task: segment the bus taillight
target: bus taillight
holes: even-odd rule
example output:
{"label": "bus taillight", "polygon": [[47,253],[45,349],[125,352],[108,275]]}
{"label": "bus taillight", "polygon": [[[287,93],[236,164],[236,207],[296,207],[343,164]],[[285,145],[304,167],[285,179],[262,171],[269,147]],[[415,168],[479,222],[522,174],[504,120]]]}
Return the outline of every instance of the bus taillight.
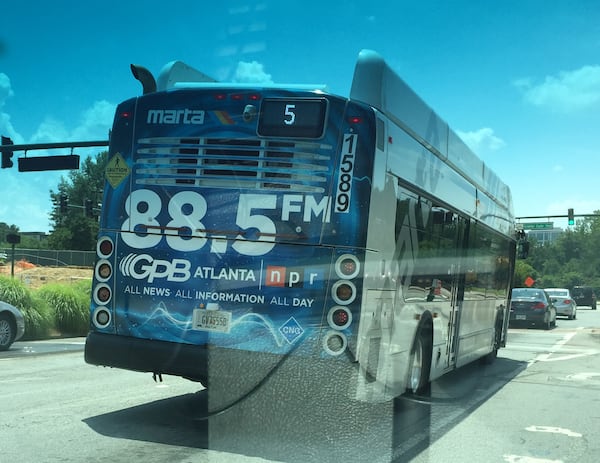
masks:
{"label": "bus taillight", "polygon": [[360,263],[357,257],[351,254],[342,254],[337,260],[335,266],[336,273],[340,278],[347,279],[351,279],[357,276],[360,270]]}
{"label": "bus taillight", "polygon": [[351,324],[352,320],[352,314],[348,308],[339,306],[335,306],[330,309],[327,317],[329,325],[333,328],[339,330],[343,330],[347,328]]}
{"label": "bus taillight", "polygon": [[108,257],[112,254],[114,247],[113,243],[111,239],[107,237],[102,237],[104,238],[99,239],[97,245],[97,254],[101,257],[107,258]]}
{"label": "bus taillight", "polygon": [[112,265],[106,260],[101,260],[96,264],[96,268],[95,275],[96,279],[103,282],[108,280],[112,275]]}
{"label": "bus taillight", "polygon": [[351,303],[355,300],[356,296],[356,286],[350,281],[345,281],[342,280],[335,282],[332,288],[332,297],[337,304],[343,305],[347,305]]}
{"label": "bus taillight", "polygon": [[343,333],[335,331],[329,331],[325,336],[323,343],[324,350],[332,356],[336,356],[342,354],[345,350],[347,346],[347,338]]}
{"label": "bus taillight", "polygon": [[111,296],[111,291],[109,286],[105,284],[101,284],[96,287],[94,291],[94,298],[96,303],[100,305],[106,304],[110,300]]}
{"label": "bus taillight", "polygon": [[110,324],[111,320],[111,315],[109,310],[105,306],[96,308],[92,317],[92,320],[95,326],[99,328],[106,328]]}

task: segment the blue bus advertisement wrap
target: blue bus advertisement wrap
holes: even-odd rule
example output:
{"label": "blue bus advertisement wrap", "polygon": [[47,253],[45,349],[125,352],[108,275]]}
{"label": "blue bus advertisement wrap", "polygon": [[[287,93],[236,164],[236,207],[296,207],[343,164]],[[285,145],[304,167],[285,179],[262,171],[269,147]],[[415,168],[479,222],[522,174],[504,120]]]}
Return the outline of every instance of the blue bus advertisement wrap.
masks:
{"label": "blue bus advertisement wrap", "polygon": [[[223,99],[195,91],[179,90],[126,101],[118,108],[112,133],[105,193],[100,223],[99,257],[92,311],[106,310],[110,316],[92,318],[93,331],[160,342],[220,347],[275,354],[296,353],[324,358],[339,357],[346,349],[355,350],[360,305],[361,277],[366,224],[371,186],[373,140],[367,135],[373,128],[373,111],[356,104],[351,114],[346,114],[346,101],[337,98],[268,90],[247,91],[240,97]],[[307,100],[315,107],[318,126],[301,126],[302,133],[318,134],[318,139],[302,138],[295,139],[257,136],[257,132],[276,133],[269,120],[245,122],[241,115],[255,94],[259,104],[287,102],[284,111]],[[98,275],[101,261],[113,268],[108,279]],[[103,238],[111,242],[110,253],[104,256],[100,249]],[[328,336],[342,345],[331,347]],[[350,295],[346,296],[342,286],[350,286]]]}

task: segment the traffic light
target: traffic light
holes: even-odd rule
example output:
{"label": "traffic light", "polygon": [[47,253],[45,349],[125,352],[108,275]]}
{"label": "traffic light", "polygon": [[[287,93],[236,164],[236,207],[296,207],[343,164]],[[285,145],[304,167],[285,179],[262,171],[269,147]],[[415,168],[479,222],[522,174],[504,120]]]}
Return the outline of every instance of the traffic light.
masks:
{"label": "traffic light", "polygon": [[93,211],[93,207],[92,200],[88,199],[86,199],[85,202],[85,213],[86,217],[92,217],[94,216]]}
{"label": "traffic light", "polygon": [[[12,157],[14,153],[13,154],[13,150],[1,149],[1,157],[2,155],[1,164],[1,168],[11,168],[13,165]],[[13,145],[12,141],[9,137],[1,136],[1,145],[4,146],[9,145]]]}
{"label": "traffic light", "polygon": [[569,208],[568,211],[568,225],[573,225],[575,224],[574,215],[574,210],[573,208]]}
{"label": "traffic light", "polygon": [[66,214],[68,210],[68,198],[66,194],[61,194],[59,200],[59,209],[61,214]]}

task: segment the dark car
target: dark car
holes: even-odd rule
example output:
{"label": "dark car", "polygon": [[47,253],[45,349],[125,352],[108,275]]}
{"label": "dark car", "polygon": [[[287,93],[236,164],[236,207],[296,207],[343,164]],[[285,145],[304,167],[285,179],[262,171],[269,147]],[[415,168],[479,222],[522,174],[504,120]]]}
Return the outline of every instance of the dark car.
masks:
{"label": "dark car", "polygon": [[571,292],[571,294],[578,306],[589,306],[592,310],[596,310],[596,296],[595,292],[593,288],[588,286],[575,286]]}
{"label": "dark car", "polygon": [[21,312],[15,307],[5,302],[0,301],[0,351],[9,349],[13,342],[20,339],[23,336],[25,328],[24,318]]}
{"label": "dark car", "polygon": [[525,324],[530,325],[543,326],[546,330],[556,325],[556,309],[552,302],[550,297],[543,289],[535,288],[513,288],[511,297],[510,320],[510,325]]}

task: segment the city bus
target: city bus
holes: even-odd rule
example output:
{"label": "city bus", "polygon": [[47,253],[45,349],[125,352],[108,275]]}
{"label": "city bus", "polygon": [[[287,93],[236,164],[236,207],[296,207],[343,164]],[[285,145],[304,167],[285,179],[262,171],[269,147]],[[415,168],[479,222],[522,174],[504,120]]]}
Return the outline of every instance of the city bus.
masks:
{"label": "city bus", "polygon": [[515,226],[510,189],[374,51],[364,50],[359,53],[348,98],[331,93],[322,85],[239,84],[217,82],[181,62],[168,63],[156,80],[146,68],[131,66],[135,77],[143,84],[143,93],[118,105],[111,133],[92,291],[90,331],[85,346],[86,363],[154,374],[181,376],[222,391],[243,383],[227,400],[235,400],[239,390],[252,391],[287,362],[321,385],[335,374],[343,374],[344,382],[337,381],[336,392],[368,403],[426,390],[431,381],[474,360],[492,361],[506,342],[510,289],[515,260]]}

